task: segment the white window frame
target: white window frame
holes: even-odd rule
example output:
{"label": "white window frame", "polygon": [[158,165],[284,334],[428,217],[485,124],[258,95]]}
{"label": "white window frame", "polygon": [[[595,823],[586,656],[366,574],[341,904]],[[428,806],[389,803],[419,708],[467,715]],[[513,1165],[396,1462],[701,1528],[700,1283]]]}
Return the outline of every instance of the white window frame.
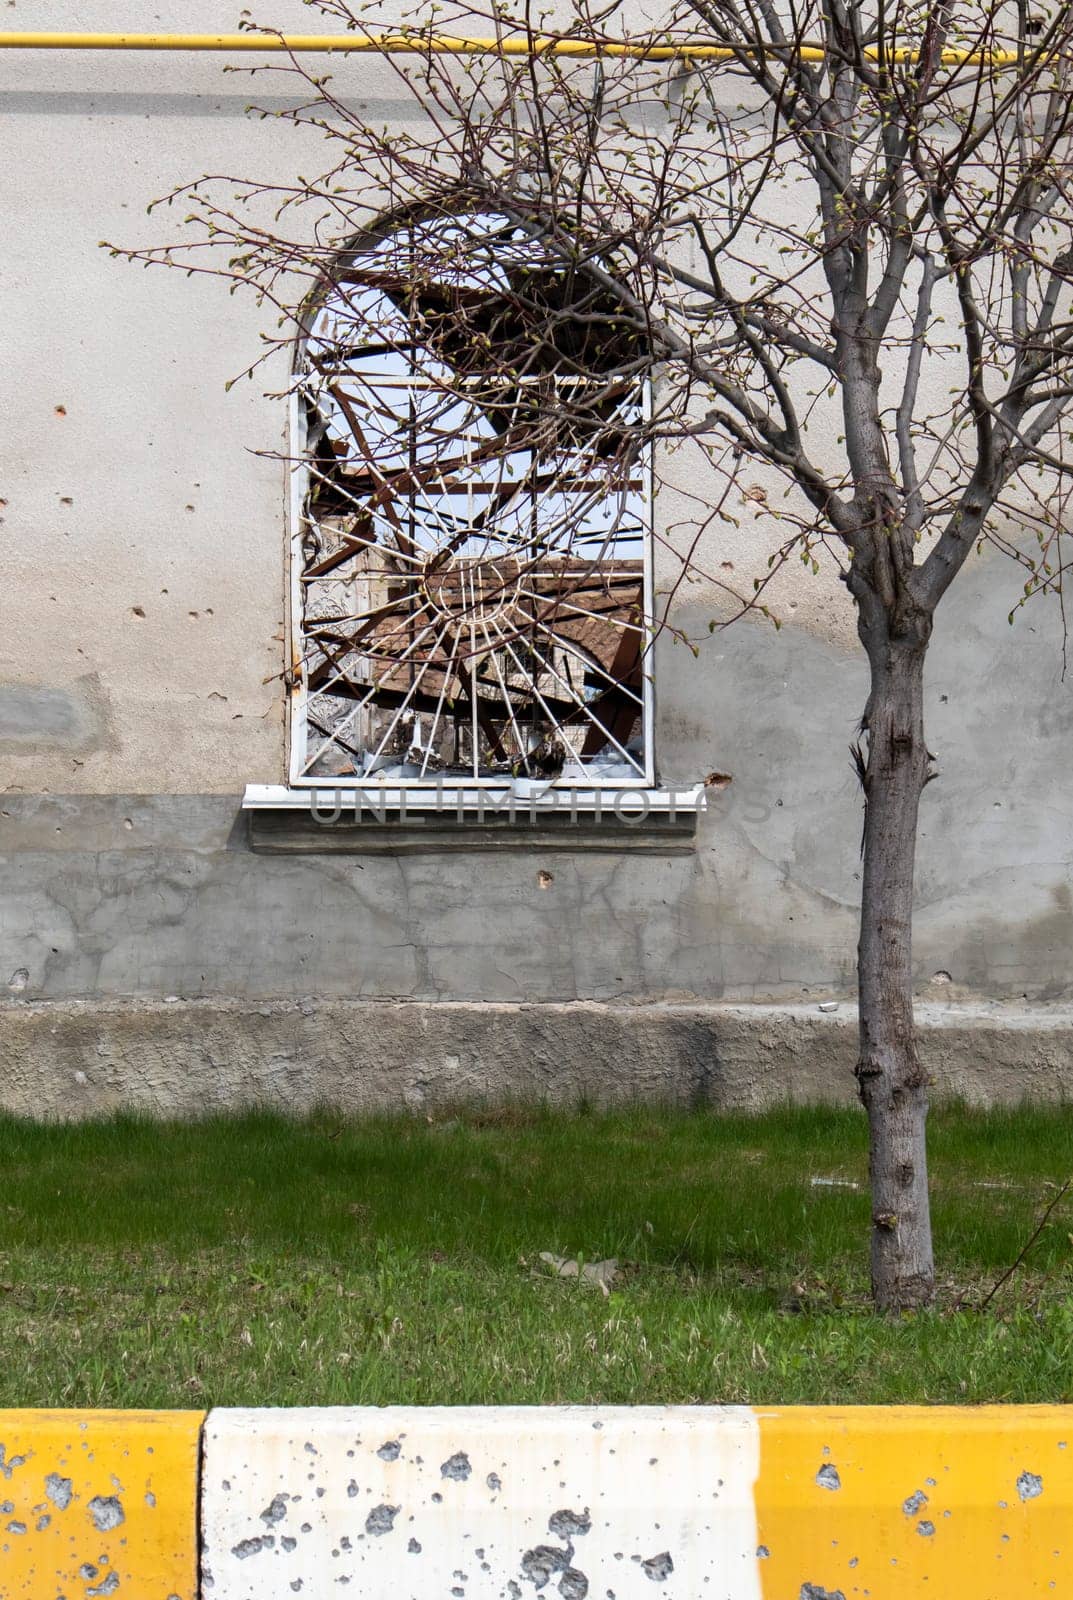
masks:
{"label": "white window frame", "polygon": [[[287,503],[289,591],[288,616],[288,784],[296,790],[381,788],[366,776],[311,776],[304,771],[308,753],[306,664],[302,629],[305,510],[310,481],[306,414],[299,387],[289,397],[289,454]],[[542,788],[549,784],[613,792],[623,789],[653,790],[656,786],[654,648],[654,483],[651,447],[646,445],[640,465],[642,540],[642,617],[643,641],[640,654],[643,772],[633,777],[588,777],[581,783],[553,779],[539,780]],[[391,787],[440,792],[459,789],[511,790],[512,780],[499,776],[485,778],[467,777],[437,784],[435,777],[391,779]],[[651,383],[646,380],[641,391],[645,422],[650,421],[652,402]],[[415,379],[399,380],[399,388],[413,387]],[[530,785],[538,780],[520,780]]]}

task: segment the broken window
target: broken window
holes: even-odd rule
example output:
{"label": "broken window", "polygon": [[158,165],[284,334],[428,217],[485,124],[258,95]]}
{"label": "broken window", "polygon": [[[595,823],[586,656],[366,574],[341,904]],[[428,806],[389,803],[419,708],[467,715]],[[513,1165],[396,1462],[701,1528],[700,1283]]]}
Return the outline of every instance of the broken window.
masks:
{"label": "broken window", "polygon": [[641,340],[605,275],[505,216],[472,213],[413,218],[363,241],[340,257],[330,286],[311,314],[298,376],[293,559],[292,784],[341,786],[370,779],[417,784],[443,780],[500,783],[527,776],[587,786],[654,783],[651,731],[649,461],[643,433],[649,398]]}

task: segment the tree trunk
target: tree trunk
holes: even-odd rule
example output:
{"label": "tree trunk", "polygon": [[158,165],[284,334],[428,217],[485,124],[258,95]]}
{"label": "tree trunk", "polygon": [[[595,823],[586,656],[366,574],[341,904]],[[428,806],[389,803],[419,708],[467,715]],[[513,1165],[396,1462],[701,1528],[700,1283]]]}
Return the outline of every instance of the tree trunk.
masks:
{"label": "tree trunk", "polygon": [[911,945],[915,845],[920,795],[930,773],[923,724],[923,670],[931,617],[917,616],[905,631],[893,632],[885,623],[862,633],[871,664],[871,692],[865,718],[868,757],[864,768],[865,812],[862,906],[858,955],[860,1054],[856,1070],[859,1091],[870,1121],[871,1267],[873,1296],[878,1310],[893,1311],[921,1306],[933,1296],[934,1280],[925,1137],[928,1104],[926,1081],[918,1055],[913,1012]]}

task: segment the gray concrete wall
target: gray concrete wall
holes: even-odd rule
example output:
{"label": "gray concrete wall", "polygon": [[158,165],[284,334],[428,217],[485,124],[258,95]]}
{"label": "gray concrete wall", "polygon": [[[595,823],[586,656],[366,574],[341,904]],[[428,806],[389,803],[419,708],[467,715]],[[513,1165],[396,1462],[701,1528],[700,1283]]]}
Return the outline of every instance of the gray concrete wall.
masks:
{"label": "gray concrete wall", "polygon": [[[815,1006],[535,1005],[323,1001],[111,1001],[0,1004],[0,1112],[71,1121],[128,1109],[155,1116],[189,1117],[260,1105],[298,1112],[325,1105],[353,1115],[390,1112],[422,1115],[511,1103],[541,1103],[565,1109],[643,1104],[754,1112],[781,1104],[855,1104],[856,1015],[851,1005],[823,1014]],[[1073,1095],[1073,1009],[924,1005],[919,1014],[921,1049],[935,1099],[954,1098],[980,1106],[1067,1102]]]}
{"label": "gray concrete wall", "polygon": [[[250,852],[237,796],[5,795],[0,802],[0,975],[23,998],[228,995],[256,999],[301,995],[519,1001],[807,1000],[852,989],[859,862],[860,801],[847,752],[865,686],[861,660],[803,632],[743,624],[714,639],[699,659],[667,641],[660,668],[664,768],[676,779],[718,767],[734,777],[701,820],[694,849],[664,854],[624,843],[619,852],[530,849],[450,852],[261,855]],[[972,567],[938,630],[929,676],[928,715],[941,776],[924,794],[920,849],[916,961],[921,993],[1051,1001],[1070,996],[1073,941],[1073,794],[1069,785],[1073,692],[1061,679],[1060,618],[1043,607],[1006,626],[1011,573],[994,558]]]}
{"label": "gray concrete wall", "polygon": [[[676,620],[700,641],[698,658],[666,637],[659,650],[657,735],[663,779],[690,783],[712,769],[732,773],[688,852],[547,850],[380,853],[261,855],[250,852],[237,800],[246,781],[283,781],[283,705],[272,675],[283,656],[284,533],[282,469],[254,452],[279,448],[283,418],[260,382],[223,391],[256,350],[261,313],[215,284],[114,263],[97,243],[160,240],[176,227],[167,213],[147,222],[146,201],[208,168],[287,173],[302,164],[291,134],[242,117],[253,90],[217,57],[7,55],[0,60],[0,131],[8,192],[2,315],[8,333],[0,393],[4,507],[0,513],[0,986],[17,1040],[30,1007],[209,997],[245,1005],[296,999],[659,1005],[764,1000],[808,1005],[852,992],[861,804],[847,755],[866,690],[849,604],[833,573],[786,572],[771,592],[783,628],[748,622],[709,636],[717,597],[694,584]],[[975,559],[939,614],[928,677],[928,724],[942,776],[924,795],[918,887],[917,970],[921,996],[1050,1003],[1073,998],[1073,681],[1063,681],[1061,618],[1043,601],[1005,622],[1020,590],[1016,567],[990,555]],[[763,505],[742,499],[743,526],[706,557],[747,587],[771,544]],[[111,4],[21,0],[12,26],[101,29],[116,25]],[[397,94],[375,62],[348,66],[350,90],[375,114],[400,115]],[[196,0],[171,22],[191,30],[232,28],[238,19],[221,0]],[[284,0],[271,9],[282,25],[310,26],[306,7]],[[293,1012],[281,1010],[275,1028],[284,1051]],[[184,1011],[192,1039],[203,1012]]]}

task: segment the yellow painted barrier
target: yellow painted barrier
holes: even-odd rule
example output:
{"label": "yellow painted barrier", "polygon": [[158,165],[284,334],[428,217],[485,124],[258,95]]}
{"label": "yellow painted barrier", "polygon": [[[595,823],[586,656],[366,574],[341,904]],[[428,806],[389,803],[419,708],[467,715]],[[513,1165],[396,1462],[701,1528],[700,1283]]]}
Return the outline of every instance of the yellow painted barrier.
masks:
{"label": "yellow painted barrier", "polygon": [[765,1600],[824,1599],[911,1600],[930,1595],[937,1600],[1029,1600],[1073,1596],[1073,1412],[1067,1407],[863,1407],[756,1410],[760,1428],[760,1471],[755,1488],[761,1588]]}
{"label": "yellow painted barrier", "polygon": [[118,1600],[198,1600],[197,1502],[199,1441],[203,1412],[85,1412],[0,1410],[0,1595],[3,1600],[78,1600],[115,1595]]}

